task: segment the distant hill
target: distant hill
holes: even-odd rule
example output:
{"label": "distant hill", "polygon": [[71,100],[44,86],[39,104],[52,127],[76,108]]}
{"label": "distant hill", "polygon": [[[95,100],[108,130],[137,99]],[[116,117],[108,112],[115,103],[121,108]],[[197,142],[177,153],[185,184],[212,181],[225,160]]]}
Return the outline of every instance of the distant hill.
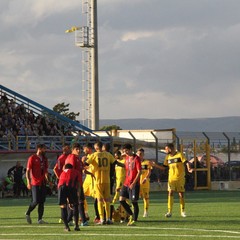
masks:
{"label": "distant hill", "polygon": [[183,131],[200,132],[204,131],[209,132],[240,132],[240,116],[238,117],[229,117],[207,118],[185,119],[147,119],[143,118],[135,119],[104,119],[100,120],[100,127],[108,125],[116,125],[120,126],[120,128],[129,130],[140,129],[163,129],[176,128],[177,131]]}

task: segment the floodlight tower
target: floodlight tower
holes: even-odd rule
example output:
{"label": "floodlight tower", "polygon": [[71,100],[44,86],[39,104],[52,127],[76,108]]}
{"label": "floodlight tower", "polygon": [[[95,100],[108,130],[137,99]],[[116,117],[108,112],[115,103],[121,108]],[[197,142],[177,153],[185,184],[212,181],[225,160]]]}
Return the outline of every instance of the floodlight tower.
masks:
{"label": "floodlight tower", "polygon": [[82,110],[81,114],[82,118],[82,124],[94,130],[99,130],[99,97],[98,74],[98,52],[97,13],[97,0],[82,0],[82,10],[83,20],[84,26],[77,27],[75,26],[65,32],[75,32],[75,44],[77,47],[81,47],[82,51]]}

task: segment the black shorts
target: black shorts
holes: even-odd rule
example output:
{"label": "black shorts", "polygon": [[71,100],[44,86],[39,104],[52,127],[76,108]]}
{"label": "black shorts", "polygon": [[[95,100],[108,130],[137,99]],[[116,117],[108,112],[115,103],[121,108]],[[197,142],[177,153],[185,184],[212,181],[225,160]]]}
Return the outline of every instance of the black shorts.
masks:
{"label": "black shorts", "polygon": [[70,204],[78,204],[78,199],[77,190],[76,188],[72,188],[65,185],[63,185],[59,187],[58,192],[58,204],[61,205],[65,205],[69,203]]}
{"label": "black shorts", "polygon": [[132,201],[138,201],[139,197],[140,187],[139,183],[138,185],[137,183],[133,189],[131,189],[128,187],[124,185],[121,189],[120,192],[120,196],[121,196],[128,199]]}
{"label": "black shorts", "polygon": [[40,204],[38,203],[44,203],[46,199],[46,187],[45,185],[37,186],[33,185],[31,189],[32,193],[32,202]]}
{"label": "black shorts", "polygon": [[79,195],[79,199],[80,203],[83,203],[85,199],[84,191],[82,186],[81,185]]}

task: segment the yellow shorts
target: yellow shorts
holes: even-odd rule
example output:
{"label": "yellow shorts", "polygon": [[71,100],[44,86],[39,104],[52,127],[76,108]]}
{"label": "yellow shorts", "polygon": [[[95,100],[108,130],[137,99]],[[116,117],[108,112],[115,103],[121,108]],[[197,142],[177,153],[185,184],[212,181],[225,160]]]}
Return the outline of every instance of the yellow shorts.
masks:
{"label": "yellow shorts", "polygon": [[83,186],[84,191],[84,195],[87,196],[94,197],[94,185],[93,181],[84,181]]}
{"label": "yellow shorts", "polygon": [[168,182],[168,191],[171,190],[177,192],[185,192],[185,178],[181,180],[175,180],[175,181],[173,180]]}
{"label": "yellow shorts", "polygon": [[123,186],[123,182],[121,181],[116,181],[116,184],[115,189],[119,189]]}
{"label": "yellow shorts", "polygon": [[106,183],[102,184],[95,184],[94,189],[94,194],[95,198],[102,200],[109,201],[111,200],[110,189],[110,183]]}
{"label": "yellow shorts", "polygon": [[141,188],[141,185],[140,187],[140,197],[143,198],[149,199],[149,194],[150,188]]}

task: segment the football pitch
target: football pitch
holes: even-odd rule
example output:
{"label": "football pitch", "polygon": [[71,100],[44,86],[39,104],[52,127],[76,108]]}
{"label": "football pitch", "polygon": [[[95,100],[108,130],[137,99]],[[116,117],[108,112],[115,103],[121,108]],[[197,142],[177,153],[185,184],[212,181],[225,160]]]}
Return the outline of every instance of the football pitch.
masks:
{"label": "football pitch", "polygon": [[189,240],[194,239],[240,239],[240,191],[194,191],[190,192],[186,192],[186,208],[187,218],[182,218],[179,213],[179,205],[178,196],[175,194],[175,199],[173,215],[170,219],[163,216],[167,209],[167,192],[155,192],[150,194],[150,206],[148,218],[143,218],[143,202],[140,198],[139,205],[140,208],[139,219],[135,226],[126,226],[126,223],[115,223],[111,225],[96,226],[93,222],[94,215],[93,212],[93,203],[92,199],[88,198],[89,206],[90,226],[86,227],[81,227],[81,232],[75,232],[71,226],[71,232],[64,232],[63,225],[58,223],[60,213],[60,209],[57,203],[57,197],[51,197],[47,198],[45,208],[44,219],[49,224],[43,225],[37,225],[37,209],[34,210],[31,215],[33,223],[30,225],[26,223],[25,214],[30,201],[29,197],[17,199],[11,198],[0,199],[0,239],[62,239],[66,240],[70,239],[91,240],[135,239],[142,240],[165,239],[172,240],[185,239]]}

